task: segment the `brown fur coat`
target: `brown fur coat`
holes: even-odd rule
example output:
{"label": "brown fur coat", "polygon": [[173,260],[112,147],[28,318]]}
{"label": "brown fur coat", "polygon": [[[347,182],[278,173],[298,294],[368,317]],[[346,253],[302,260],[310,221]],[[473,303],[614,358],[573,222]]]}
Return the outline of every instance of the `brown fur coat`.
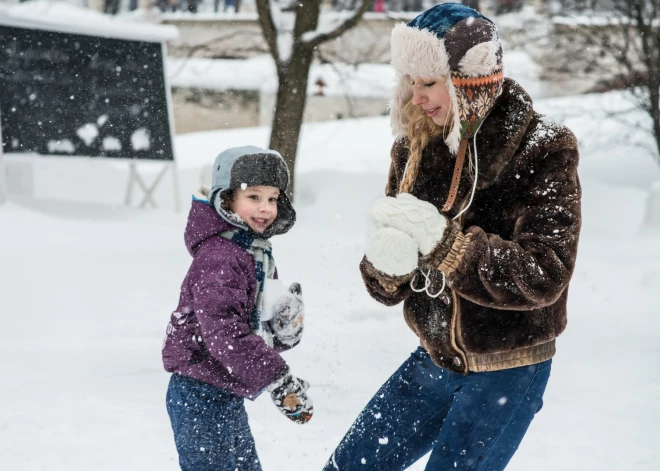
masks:
{"label": "brown fur coat", "polygon": [[[368,291],[375,299],[387,305],[393,305],[405,300],[404,313],[406,321],[439,366],[462,372],[501,369],[535,362],[515,353],[550,344],[554,354],[554,339],[565,329],[568,287],[575,265],[581,221],[581,189],[577,173],[579,154],[575,137],[568,129],[545,118],[534,111],[530,97],[514,81],[506,79],[502,93],[477,135],[478,167],[477,190],[470,208],[457,220],[449,224],[443,239],[430,254],[419,261],[422,269],[430,268],[433,281],[432,292],[439,290],[442,270],[447,276],[448,295],[433,299],[425,293],[414,293],[410,287],[410,275],[393,279],[379,272],[364,258],[360,267]],[[418,176],[411,192],[414,196],[432,203],[440,210],[447,197],[454,161],[440,136],[424,148]],[[408,156],[408,150],[404,139],[395,142],[392,149],[392,161],[385,194],[395,196]],[[464,170],[455,206],[446,216],[451,219],[468,201],[473,182],[468,171]],[[479,368],[478,362],[490,363]],[[509,352],[509,357],[496,357]]]}

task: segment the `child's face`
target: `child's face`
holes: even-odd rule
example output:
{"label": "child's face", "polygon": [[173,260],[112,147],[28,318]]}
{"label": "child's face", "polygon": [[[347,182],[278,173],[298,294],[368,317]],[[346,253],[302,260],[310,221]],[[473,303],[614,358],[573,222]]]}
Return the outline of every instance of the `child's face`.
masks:
{"label": "child's face", "polygon": [[250,186],[245,189],[237,188],[234,192],[233,200],[229,204],[229,209],[240,216],[252,230],[259,233],[263,233],[275,220],[277,216],[277,203],[280,192],[278,188],[270,186]]}

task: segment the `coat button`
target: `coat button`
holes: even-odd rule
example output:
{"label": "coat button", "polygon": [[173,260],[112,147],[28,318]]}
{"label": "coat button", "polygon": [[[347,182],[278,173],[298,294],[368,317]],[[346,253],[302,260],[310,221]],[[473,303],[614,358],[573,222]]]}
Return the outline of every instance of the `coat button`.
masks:
{"label": "coat button", "polygon": [[454,357],[453,362],[455,366],[461,366],[462,363],[460,358],[458,357]]}

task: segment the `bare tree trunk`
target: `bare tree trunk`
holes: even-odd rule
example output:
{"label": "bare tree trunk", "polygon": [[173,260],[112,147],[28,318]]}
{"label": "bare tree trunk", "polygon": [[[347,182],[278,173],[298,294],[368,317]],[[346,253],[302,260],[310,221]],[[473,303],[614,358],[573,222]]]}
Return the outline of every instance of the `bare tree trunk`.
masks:
{"label": "bare tree trunk", "polygon": [[[316,32],[321,11],[321,0],[306,0],[295,4],[295,21],[292,33],[292,41],[290,55],[280,49],[279,33],[271,12],[270,0],[256,0],[260,25],[271,54],[275,62],[279,81],[269,147],[280,152],[288,166],[292,181],[289,187],[289,196],[293,196],[294,186],[295,164],[299,139],[307,97],[307,89],[309,72],[313,59],[314,51],[321,43],[335,39],[349,29],[354,27],[371,4],[372,0],[361,0],[361,5],[353,14],[329,32]],[[311,33],[312,37],[304,39],[305,33]]]}
{"label": "bare tree trunk", "polygon": [[300,133],[302,125],[307,96],[308,77],[314,51],[304,49],[296,53],[296,60],[277,68],[279,81],[269,147],[278,150],[282,155],[290,171],[291,182],[289,188],[289,196],[293,196],[294,184],[294,171]]}
{"label": "bare tree trunk", "polygon": [[635,24],[641,43],[642,55],[641,60],[646,67],[648,76],[646,88],[648,89],[649,102],[646,108],[652,120],[652,133],[656,142],[655,160],[660,164],[660,52],[657,48],[660,44],[660,33],[655,23],[660,7],[660,0],[636,0],[628,3],[631,12],[630,18],[635,20]]}
{"label": "bare tree trunk", "polygon": [[650,113],[652,118],[653,126],[653,133],[656,143],[657,151],[655,155],[656,162],[660,165],[660,89],[657,84],[649,90],[649,94],[651,102],[650,105]]}

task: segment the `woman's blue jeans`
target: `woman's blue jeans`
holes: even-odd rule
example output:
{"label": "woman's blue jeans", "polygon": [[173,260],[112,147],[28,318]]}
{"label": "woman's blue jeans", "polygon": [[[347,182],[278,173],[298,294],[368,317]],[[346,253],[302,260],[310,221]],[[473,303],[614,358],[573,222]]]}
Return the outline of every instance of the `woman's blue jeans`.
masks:
{"label": "woman's blue jeans", "polygon": [[431,451],[426,471],[497,471],[504,470],[523,438],[534,416],[542,408],[542,399],[550,374],[551,360],[533,365],[491,372],[458,374],[436,366],[426,351],[420,347],[401,366],[379,390],[358,417],[326,464],[324,471],[401,471]]}

